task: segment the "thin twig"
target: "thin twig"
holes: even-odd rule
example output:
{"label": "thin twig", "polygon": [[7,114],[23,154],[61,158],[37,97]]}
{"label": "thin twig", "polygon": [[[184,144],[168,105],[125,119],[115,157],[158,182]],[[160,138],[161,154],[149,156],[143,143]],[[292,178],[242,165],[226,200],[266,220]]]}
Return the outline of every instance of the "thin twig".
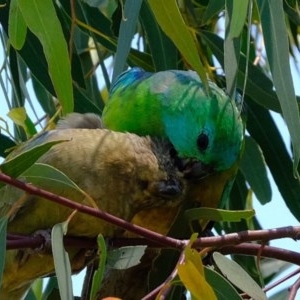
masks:
{"label": "thin twig", "polygon": [[258,244],[248,243],[243,243],[238,245],[232,246],[226,246],[219,249],[217,250],[223,254],[236,254],[256,256],[258,255],[258,253],[263,257],[272,258],[277,259],[295,264],[300,266],[300,253],[293,251],[271,246],[263,246],[263,249],[261,249],[262,245]]}
{"label": "thin twig", "polygon": [[298,291],[300,287],[300,279],[299,277],[291,287],[289,293],[288,300],[292,300],[296,299],[296,296]]}
{"label": "thin twig", "polygon": [[281,284],[285,281],[300,273],[300,268],[298,268],[289,274],[269,285],[266,288],[262,289],[265,291],[263,292],[267,292]]}

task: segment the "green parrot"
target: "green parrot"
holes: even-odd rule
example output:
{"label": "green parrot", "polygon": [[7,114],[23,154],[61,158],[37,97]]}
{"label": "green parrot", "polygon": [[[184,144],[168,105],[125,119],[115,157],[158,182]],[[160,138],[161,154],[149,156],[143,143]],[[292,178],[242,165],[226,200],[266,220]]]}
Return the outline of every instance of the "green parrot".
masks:
{"label": "green parrot", "polygon": [[[58,129],[41,134],[22,145],[11,154],[8,160],[21,152],[49,141],[68,140],[54,146],[36,162],[49,165],[59,170],[69,177],[75,184],[93,199],[93,203],[83,194],[77,190],[65,187],[58,189],[46,183],[48,190],[86,205],[93,205],[120,218],[130,221],[137,212],[156,206],[176,207],[181,205],[185,188],[183,177],[173,163],[170,153],[168,143],[158,138],[140,137],[134,134],[114,132],[106,129],[79,129],[75,127],[84,127],[95,128],[101,126],[101,122],[94,117],[83,117],[72,115],[69,120],[61,122]],[[65,221],[73,210],[50,201],[29,195],[21,207],[16,207],[11,215],[11,208],[26,193],[8,185],[0,190],[0,217],[9,214],[8,233],[30,235],[41,229],[51,229],[55,224]],[[54,272],[53,258],[50,253],[21,250],[8,250],[6,254],[6,262],[0,292],[0,299],[20,299],[29,287],[33,280],[39,277],[46,276]],[[122,236],[123,230],[102,220],[77,212],[71,220],[68,227],[68,235],[84,237],[95,237],[100,233],[106,237],[113,237]],[[78,271],[86,265],[86,250],[69,247],[68,251],[73,271]],[[43,188],[43,182],[39,185]]]}
{"label": "green parrot", "polygon": [[[134,68],[121,74],[112,87],[102,117],[102,122],[105,127],[123,132],[132,132],[142,135],[149,135],[167,138],[173,145],[179,164],[183,164],[186,181],[185,203],[189,203],[189,207],[218,207],[223,196],[230,191],[230,187],[234,180],[238,167],[238,163],[242,149],[244,134],[244,127],[240,112],[235,101],[225,94],[225,92],[212,82],[209,82],[210,94],[206,94],[203,84],[196,73],[192,71],[169,70],[156,73],[149,73],[139,68]],[[158,253],[155,249],[148,249],[140,264],[127,270],[116,271],[112,270],[106,273],[103,285],[99,293],[99,298],[112,295],[129,300],[141,299],[147,292],[148,276],[152,268],[153,262]],[[133,223],[163,234],[167,235],[182,207],[170,208],[159,207],[146,211],[142,211],[135,215],[132,221]],[[208,224],[206,219],[200,222],[202,229]],[[130,232],[125,234],[131,236]]]}
{"label": "green parrot", "polygon": [[243,138],[243,124],[235,102],[221,89],[212,82],[209,82],[210,94],[206,95],[204,86],[196,72],[188,71],[171,70],[154,73],[150,73],[138,68],[133,68],[128,71],[122,73],[111,88],[110,95],[103,111],[102,120],[104,126],[112,130],[135,133],[142,136],[148,135],[168,138],[181,158],[193,159],[203,164],[202,168],[205,173],[216,171],[228,170],[236,161],[241,149]]}

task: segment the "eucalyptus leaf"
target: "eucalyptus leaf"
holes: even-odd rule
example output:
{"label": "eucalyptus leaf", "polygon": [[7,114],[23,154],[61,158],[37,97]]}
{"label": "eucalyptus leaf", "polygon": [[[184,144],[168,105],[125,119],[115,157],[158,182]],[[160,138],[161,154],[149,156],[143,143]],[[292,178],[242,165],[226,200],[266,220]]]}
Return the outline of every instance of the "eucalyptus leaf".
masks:
{"label": "eucalyptus leaf", "polygon": [[229,259],[218,252],[214,252],[213,255],[214,260],[218,267],[226,278],[233,283],[233,284],[246,293],[251,297],[256,300],[265,300],[267,299],[265,294],[262,290],[260,286],[250,277],[248,273],[244,270],[234,261]]}
{"label": "eucalyptus leaf", "polygon": [[107,260],[107,265],[112,268],[121,270],[129,268],[134,266],[138,264],[139,263],[141,258],[145,252],[145,250],[147,246],[141,245],[137,246],[131,246],[121,247],[117,249],[112,250],[108,253]]}
{"label": "eucalyptus leaf", "polygon": [[37,298],[32,289],[33,288],[30,288],[24,299],[25,300],[39,300],[41,299]]}
{"label": "eucalyptus leaf", "polygon": [[178,52],[174,44],[166,35],[161,29],[157,23],[147,1],[143,1],[141,8],[140,15],[140,21],[146,33],[147,42],[149,46],[155,67],[155,71],[159,71],[171,69],[177,69]]}
{"label": "eucalyptus leaf", "polygon": [[28,116],[26,111],[25,108],[26,107],[14,107],[16,108],[12,108],[7,114],[8,118],[9,116],[13,122],[18,125],[22,127],[26,133],[27,137],[30,137],[37,133],[37,132],[33,123]]}
{"label": "eucalyptus leaf", "polygon": [[[10,176],[15,178],[19,176],[35,162],[44,154],[54,145],[64,141],[65,140],[58,140],[39,144],[31,143],[26,143],[22,145],[9,156],[5,162],[0,165],[0,170],[4,173]],[[0,187],[4,186],[4,184],[0,182]]]}
{"label": "eucalyptus leaf", "polygon": [[59,170],[49,165],[41,163],[35,163],[22,174],[22,178],[26,179],[26,181],[46,190],[50,190],[59,194],[60,194],[62,190],[71,189],[78,190],[76,191],[82,192],[81,190],[72,180]]}
{"label": "eucalyptus leaf", "polygon": [[203,65],[200,59],[197,51],[195,38],[190,30],[189,31],[180,13],[179,9],[175,0],[167,0],[163,1],[149,0],[148,2],[153,12],[158,23],[166,34],[173,42],[186,60],[198,74],[208,91],[208,83],[205,70]]}
{"label": "eucalyptus leaf", "polygon": [[297,166],[298,166],[300,158],[300,121],[298,105],[296,99],[295,93],[289,61],[289,50],[288,35],[286,30],[285,17],[283,9],[283,1],[280,0],[276,1],[257,0],[256,2],[259,10],[266,51],[273,79],[274,86],[279,99],[283,115],[289,129],[293,146],[293,152],[294,156],[293,165],[294,174],[298,176]]}
{"label": "eucalyptus leaf", "polygon": [[69,300],[73,300],[72,283],[71,275],[72,275],[71,271],[71,267],[68,253],[65,251],[63,243],[63,238],[67,231],[67,224],[65,221],[64,223],[60,223],[53,226],[51,234],[51,242],[54,262],[55,272],[57,277],[60,295],[61,299]]}
{"label": "eucalyptus leaf", "polygon": [[203,14],[202,24],[206,24],[207,22],[212,20],[215,16],[221,12],[225,5],[225,0],[210,0],[207,5],[204,15]]}
{"label": "eucalyptus leaf", "polygon": [[[277,112],[281,112],[281,109],[278,98],[276,94],[273,89],[273,83],[258,67],[251,64],[248,65],[248,76],[249,77],[245,78],[245,74],[246,64],[247,60],[245,56],[241,54],[239,64],[237,85],[240,90],[243,90],[245,80],[247,80],[246,93],[251,99],[259,104],[265,108],[273,110]],[[211,50],[223,68],[224,68],[224,43],[223,39],[216,34],[206,31],[202,31],[201,35],[208,44]]]}
{"label": "eucalyptus leaf", "polygon": [[188,260],[183,263],[178,265],[177,268],[178,275],[180,279],[189,292],[190,292],[192,300],[202,299],[217,300],[216,294],[215,294],[213,289],[212,288],[208,283],[203,275],[201,275],[199,271],[191,261]]}
{"label": "eucalyptus leaf", "polygon": [[275,123],[269,112],[264,109],[260,106],[251,101],[246,100],[248,109],[248,116],[247,129],[251,135],[256,141],[262,150],[264,155],[265,160],[271,172],[277,186],[287,206],[297,219],[300,220],[300,204],[299,200],[300,188],[300,182],[294,178],[292,170],[293,170],[293,164],[283,140]]}
{"label": "eucalyptus leaf", "polygon": [[143,0],[128,0],[125,2],[124,11],[125,19],[121,21],[119,36],[117,49],[116,53],[114,70],[112,78],[112,82],[114,82],[118,76],[125,70],[125,66],[128,54],[130,53],[131,43],[137,23],[140,9]]}
{"label": "eucalyptus leaf", "polygon": [[252,218],[255,214],[255,210],[248,210],[232,211],[220,209],[211,208],[203,207],[199,207],[201,208],[196,208],[190,209],[185,211],[185,215],[189,222],[191,222],[195,220],[201,220],[203,219],[210,220],[218,222],[222,221],[225,222],[238,222],[244,219]]}
{"label": "eucalyptus leaf", "polygon": [[12,148],[16,146],[16,144],[12,139],[7,136],[0,133],[0,156],[4,157],[5,158],[8,154],[9,152],[7,151],[12,150]]}
{"label": "eucalyptus leaf", "polygon": [[[239,35],[242,28],[239,27],[244,25],[246,14],[243,17],[243,12],[236,10],[241,8],[237,6],[237,1],[225,1],[225,30],[224,53],[224,71],[226,75],[226,82],[227,92],[232,98],[235,94],[237,75],[238,71],[240,51],[240,39]],[[246,3],[246,9],[247,7],[247,1],[240,2],[241,3]]]}
{"label": "eucalyptus leaf", "polygon": [[235,38],[239,37],[245,24],[246,19],[248,10],[249,0],[239,1],[232,1],[228,0],[230,1],[225,1],[225,5],[227,6],[227,12],[229,7],[230,7],[230,22],[228,32],[228,38],[232,39]]}
{"label": "eucalyptus leaf", "polygon": [[97,293],[100,289],[102,281],[104,277],[105,267],[106,266],[107,254],[106,244],[103,236],[99,235],[97,238],[98,251],[100,254],[98,269],[95,272],[93,276],[92,282],[92,286],[90,292],[90,300],[96,299]]}
{"label": "eucalyptus leaf", "polygon": [[37,36],[41,43],[47,60],[49,70],[49,74],[52,80],[56,92],[65,114],[73,111],[73,93],[72,86],[71,69],[67,46],[66,42],[63,35],[62,29],[56,14],[53,1],[49,0],[40,1],[36,0],[19,0],[18,5],[24,18],[26,24],[31,31]]}
{"label": "eucalyptus leaf", "polygon": [[218,300],[228,300],[226,299],[235,300],[241,300],[243,299],[236,290],[231,284],[231,283],[218,273],[211,268],[205,267],[204,269],[205,275],[205,277],[207,281],[213,289],[215,293],[217,296]]}
{"label": "eucalyptus leaf", "polygon": [[245,148],[240,164],[240,168],[251,187],[256,195],[257,199],[259,200],[261,204],[265,204],[271,201],[272,193],[271,187],[268,176],[266,168],[266,164],[264,159],[263,154],[259,146],[252,137],[246,136],[245,139]]}
{"label": "eucalyptus leaf", "polygon": [[47,300],[50,298],[48,298],[52,293],[53,290],[58,290],[58,286],[57,277],[55,276],[49,277],[47,283],[44,289],[42,300]]}
{"label": "eucalyptus leaf", "polygon": [[22,48],[25,42],[25,40],[27,32],[27,27],[19,7],[18,4],[18,0],[12,0],[10,4],[9,19],[9,29],[8,27],[10,43],[12,44],[14,48],[18,50]]}
{"label": "eucalyptus leaf", "polygon": [[33,294],[36,299],[40,300],[42,299],[43,287],[43,279],[41,278],[37,278],[39,279],[34,280],[33,284],[31,286],[31,290]]}

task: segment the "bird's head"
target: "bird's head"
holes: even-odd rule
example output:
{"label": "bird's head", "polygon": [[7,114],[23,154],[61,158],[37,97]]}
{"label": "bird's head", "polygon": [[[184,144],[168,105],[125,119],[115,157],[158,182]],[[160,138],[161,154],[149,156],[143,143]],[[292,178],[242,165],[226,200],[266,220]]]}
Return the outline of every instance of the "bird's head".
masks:
{"label": "bird's head", "polygon": [[210,89],[210,96],[206,95],[203,85],[198,76],[195,72],[185,72],[181,73],[177,71],[174,75],[179,84],[169,86],[168,92],[163,94],[164,102],[170,109],[163,109],[163,116],[167,135],[176,150],[179,157],[183,158],[182,162],[186,170],[189,170],[188,164],[190,164],[190,175],[194,172],[206,174],[216,171],[221,171],[229,169],[238,159],[241,151],[244,133],[244,126],[240,114],[234,101],[221,89],[212,82],[209,83]]}

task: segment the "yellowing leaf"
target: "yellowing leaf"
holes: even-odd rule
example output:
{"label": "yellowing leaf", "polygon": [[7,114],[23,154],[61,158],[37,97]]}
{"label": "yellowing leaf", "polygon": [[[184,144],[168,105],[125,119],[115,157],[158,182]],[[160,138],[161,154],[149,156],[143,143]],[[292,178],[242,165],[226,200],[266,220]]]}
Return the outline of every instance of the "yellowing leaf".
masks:
{"label": "yellowing leaf", "polygon": [[203,277],[204,275],[204,268],[202,263],[201,256],[198,252],[198,251],[189,247],[187,247],[184,252],[185,254],[185,260],[191,262],[199,272]]}
{"label": "yellowing leaf", "polygon": [[36,132],[35,126],[27,115],[26,111],[24,107],[19,107],[11,109],[7,115],[14,123],[20,126],[25,130],[27,137],[29,137],[33,136]]}
{"label": "yellowing leaf", "polygon": [[211,287],[197,269],[191,261],[186,261],[186,262],[178,266],[178,274],[181,280],[185,287],[189,290],[193,297],[194,297],[199,300],[203,299],[204,300],[216,300],[217,298],[212,288]]}
{"label": "yellowing leaf", "polygon": [[208,84],[205,70],[201,61],[199,57],[194,35],[188,28],[185,23],[179,10],[176,0],[166,0],[162,1],[154,0],[149,0],[148,2],[154,14],[157,21],[162,29],[166,34],[173,42],[181,53],[190,66],[198,73],[201,79],[208,89]]}
{"label": "yellowing leaf", "polygon": [[19,108],[14,108],[10,110],[7,114],[8,117],[16,124],[23,127],[27,116],[26,113],[26,111],[24,107],[17,107]]}

